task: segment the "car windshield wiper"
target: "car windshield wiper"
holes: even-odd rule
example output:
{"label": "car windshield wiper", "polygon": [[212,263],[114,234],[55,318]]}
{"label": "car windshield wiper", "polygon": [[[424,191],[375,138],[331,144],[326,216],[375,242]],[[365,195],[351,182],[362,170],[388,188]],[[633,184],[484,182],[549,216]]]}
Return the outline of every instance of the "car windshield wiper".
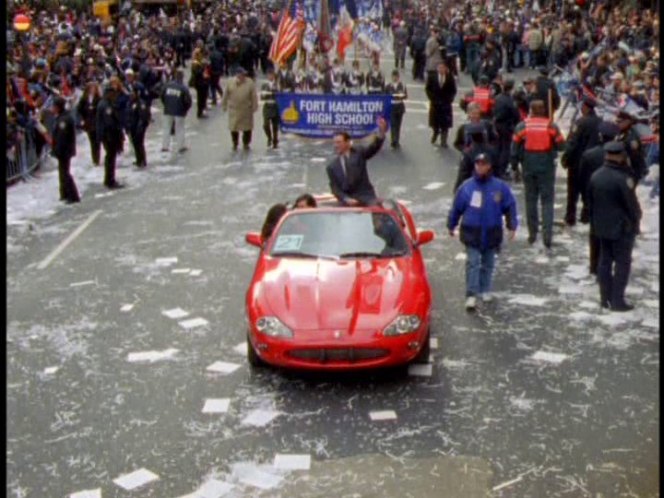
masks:
{"label": "car windshield wiper", "polygon": [[311,259],[327,259],[336,260],[340,258],[330,255],[324,255],[307,253],[296,251],[281,251],[279,252],[275,252],[271,253],[271,256],[276,257],[291,257]]}
{"label": "car windshield wiper", "polygon": [[338,256],[341,258],[379,258],[390,257],[390,255],[383,254],[374,252],[346,252],[348,253],[343,253]]}

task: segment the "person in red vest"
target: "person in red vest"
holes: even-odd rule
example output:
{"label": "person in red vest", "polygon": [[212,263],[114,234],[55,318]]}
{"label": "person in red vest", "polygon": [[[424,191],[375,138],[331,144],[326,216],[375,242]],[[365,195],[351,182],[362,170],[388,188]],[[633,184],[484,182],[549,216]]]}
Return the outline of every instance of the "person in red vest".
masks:
{"label": "person in red vest", "polygon": [[516,126],[514,134],[510,160],[513,171],[517,171],[519,163],[522,163],[525,193],[527,225],[529,234],[528,239],[529,244],[533,244],[537,236],[539,226],[538,201],[542,206],[543,244],[548,252],[551,248],[554,213],[555,160],[557,151],[561,151],[564,146],[564,139],[558,127],[546,117],[546,104],[541,100],[533,100],[530,105],[530,116]]}
{"label": "person in red vest", "polygon": [[465,111],[469,103],[474,102],[478,104],[481,112],[482,119],[491,119],[493,114],[493,110],[495,103],[494,96],[490,86],[490,81],[486,75],[481,75],[478,81],[478,85],[470,92],[466,93],[460,103],[460,107]]}

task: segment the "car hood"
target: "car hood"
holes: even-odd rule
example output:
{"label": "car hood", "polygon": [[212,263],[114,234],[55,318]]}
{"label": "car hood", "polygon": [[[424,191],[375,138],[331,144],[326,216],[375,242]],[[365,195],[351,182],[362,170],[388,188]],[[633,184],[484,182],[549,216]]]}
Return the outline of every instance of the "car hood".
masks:
{"label": "car hood", "polygon": [[255,298],[269,311],[291,329],[307,330],[336,329],[350,331],[385,327],[403,308],[406,298],[413,299],[411,288],[415,279],[410,258],[354,260],[327,260],[267,259],[263,281],[255,288]]}

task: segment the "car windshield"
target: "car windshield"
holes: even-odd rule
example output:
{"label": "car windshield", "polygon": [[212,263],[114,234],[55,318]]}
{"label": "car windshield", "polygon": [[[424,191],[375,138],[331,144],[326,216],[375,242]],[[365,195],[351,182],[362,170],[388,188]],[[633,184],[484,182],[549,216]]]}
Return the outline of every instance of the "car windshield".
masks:
{"label": "car windshield", "polygon": [[326,258],[340,259],[382,257],[395,257],[408,255],[410,250],[401,229],[394,218],[387,213],[347,211],[345,212],[321,212],[293,213],[285,219],[274,236],[274,242],[271,248],[270,255],[275,257]]}

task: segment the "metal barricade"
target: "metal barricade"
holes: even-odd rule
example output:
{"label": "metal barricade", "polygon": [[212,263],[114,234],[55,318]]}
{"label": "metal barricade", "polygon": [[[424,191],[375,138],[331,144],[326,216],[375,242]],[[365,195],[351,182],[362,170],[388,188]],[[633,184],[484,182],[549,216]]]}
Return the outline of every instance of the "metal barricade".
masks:
{"label": "metal barricade", "polygon": [[35,138],[36,129],[20,129],[18,139],[12,148],[7,150],[6,185],[12,184],[20,179],[27,180],[31,178],[31,174],[39,167],[43,158],[48,151],[48,147],[45,144],[40,154],[38,154]]}

